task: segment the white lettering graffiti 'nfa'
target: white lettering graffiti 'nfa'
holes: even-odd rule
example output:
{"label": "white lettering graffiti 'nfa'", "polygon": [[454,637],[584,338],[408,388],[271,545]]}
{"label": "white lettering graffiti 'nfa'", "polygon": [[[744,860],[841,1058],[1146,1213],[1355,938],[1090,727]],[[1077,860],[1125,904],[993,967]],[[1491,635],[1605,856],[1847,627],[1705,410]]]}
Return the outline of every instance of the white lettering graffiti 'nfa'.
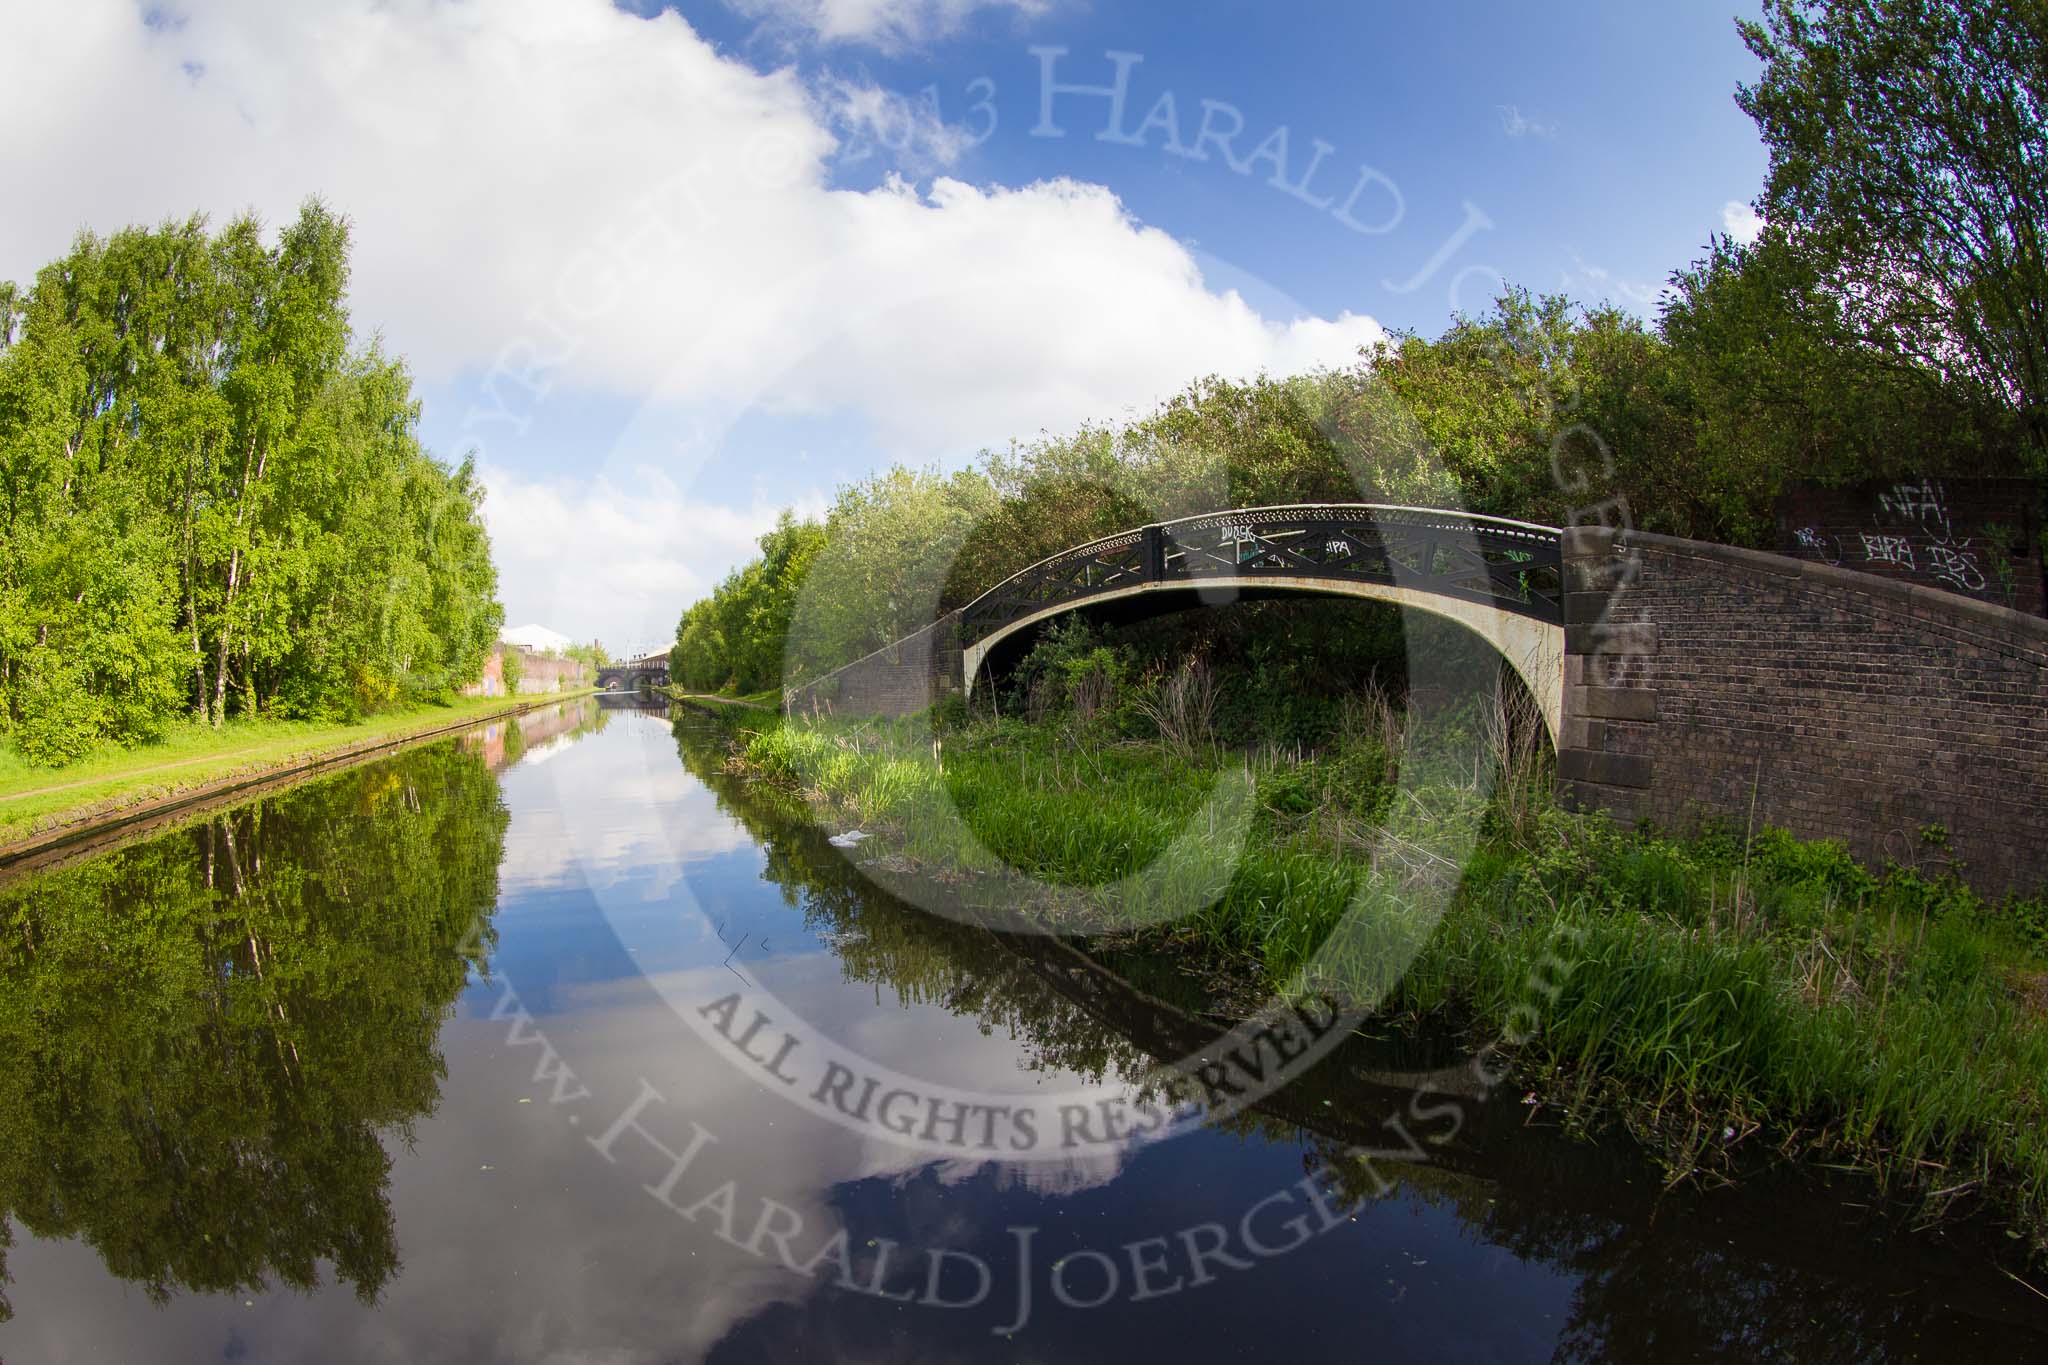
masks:
{"label": "white lettering graffiti 'nfa'", "polygon": [[1952,533],[1944,485],[1924,478],[1918,481],[1901,482],[1879,494],[1879,507],[1884,514],[1900,521],[1911,522],[1946,539]]}

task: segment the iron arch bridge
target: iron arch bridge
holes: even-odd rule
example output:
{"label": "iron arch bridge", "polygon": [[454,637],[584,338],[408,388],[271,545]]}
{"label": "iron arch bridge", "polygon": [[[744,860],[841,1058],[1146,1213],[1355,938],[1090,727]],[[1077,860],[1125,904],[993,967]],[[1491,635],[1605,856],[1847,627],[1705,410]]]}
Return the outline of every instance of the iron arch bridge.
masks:
{"label": "iron arch bridge", "polygon": [[669,682],[669,659],[667,653],[657,653],[603,667],[596,672],[596,685],[603,690],[636,690],[647,687],[664,687]]}
{"label": "iron arch bridge", "polygon": [[1248,507],[1140,527],[1063,551],[1023,570],[928,627],[783,692],[788,713],[909,715],[1010,665],[1038,626],[1067,611],[1127,620],[1215,602],[1292,594],[1385,600],[1452,619],[1488,640],[1525,679],[1553,734],[1559,798],[1569,805],[1681,830],[1714,819],[1776,825],[1804,838],[1840,838],[1867,864],[1895,858],[1914,832],[1938,823],[1966,880],[1991,895],[2048,888],[2048,840],[2042,839],[2039,793],[2048,783],[2048,620],[1999,604],[1984,593],[1901,578],[1882,565],[1856,567],[1607,526],[1554,527],[1435,509],[1371,505]]}
{"label": "iron arch bridge", "polygon": [[982,672],[1007,668],[1038,627],[1064,613],[1080,610],[1103,620],[1128,621],[1225,601],[1296,596],[1349,597],[1391,602],[1454,620],[1488,640],[1514,667],[1540,705],[1555,743],[1562,723],[1565,625],[1561,533],[1557,527],[1445,510],[1381,504],[1318,504],[1248,508],[1194,516],[1124,531],[1056,554],[1013,575],[964,607],[960,616],[961,680],[970,692]]}

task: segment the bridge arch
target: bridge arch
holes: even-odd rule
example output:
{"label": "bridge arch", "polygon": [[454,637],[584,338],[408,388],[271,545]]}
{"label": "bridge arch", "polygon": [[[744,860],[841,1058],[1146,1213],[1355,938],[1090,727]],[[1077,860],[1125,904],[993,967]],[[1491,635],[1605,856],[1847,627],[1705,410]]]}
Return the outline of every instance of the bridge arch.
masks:
{"label": "bridge arch", "polygon": [[1564,729],[1564,639],[1560,530],[1531,523],[1423,508],[1376,504],[1317,504],[1243,509],[1191,517],[1134,529],[1061,552],[1018,572],[961,610],[961,682],[970,693],[981,675],[1047,622],[1072,612],[1129,621],[1219,602],[1294,597],[1343,598],[1388,602],[1455,622],[1485,640],[1514,668],[1540,707],[1554,747]]}
{"label": "bridge arch", "polygon": [[1564,701],[1564,629],[1496,608],[1395,585],[1320,582],[1312,579],[1278,580],[1274,577],[1218,576],[1206,579],[1199,595],[1172,584],[1132,586],[1086,600],[1045,608],[962,650],[964,687],[970,697],[990,659],[1014,637],[1025,636],[1058,617],[1120,602],[1130,602],[1139,609],[1118,618],[1136,620],[1236,600],[1274,600],[1286,598],[1354,599],[1390,603],[1452,621],[1486,641],[1511,665],[1539,707],[1554,747],[1561,737]]}
{"label": "bridge arch", "polygon": [[658,687],[667,685],[669,660],[667,654],[652,654],[639,658],[609,665],[598,670],[595,676],[596,686],[601,690],[634,690],[643,684]]}

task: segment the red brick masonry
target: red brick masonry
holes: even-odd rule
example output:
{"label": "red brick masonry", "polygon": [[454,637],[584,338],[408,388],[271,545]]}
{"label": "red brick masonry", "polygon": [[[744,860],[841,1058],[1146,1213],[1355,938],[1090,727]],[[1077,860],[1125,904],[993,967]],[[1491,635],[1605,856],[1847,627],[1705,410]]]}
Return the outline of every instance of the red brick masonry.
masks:
{"label": "red brick masonry", "polygon": [[[1566,531],[1566,702],[1558,772],[1568,799],[1680,829],[1714,817],[1737,824],[1777,825],[1804,837],[1837,837],[1868,863],[1953,860],[1971,883],[1988,892],[2048,886],[2048,621],[1934,588],[1788,557],[1648,534],[1578,527]],[[1931,824],[1948,831],[1946,855],[1921,839]]]}

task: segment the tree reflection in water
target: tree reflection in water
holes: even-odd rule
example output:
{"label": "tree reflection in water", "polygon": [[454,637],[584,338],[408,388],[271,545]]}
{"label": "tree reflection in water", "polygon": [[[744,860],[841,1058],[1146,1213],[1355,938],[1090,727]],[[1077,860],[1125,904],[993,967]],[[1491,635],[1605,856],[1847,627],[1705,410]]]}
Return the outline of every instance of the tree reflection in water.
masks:
{"label": "tree reflection in water", "polygon": [[413,1122],[435,1110],[445,1072],[436,1037],[467,977],[487,953],[508,815],[484,753],[444,742],[265,798],[87,862],[2,885],[0,889],[0,1201],[0,1247],[11,1242],[10,1218],[40,1238],[79,1238],[159,1303],[178,1290],[255,1291],[272,1282],[309,1290],[322,1260],[365,1301],[373,1300],[399,1267],[383,1136],[410,1142]]}
{"label": "tree reflection in water", "polygon": [[[1448,1034],[1349,1045],[1261,1105],[1216,1125],[1255,1138],[1300,1146],[1304,1164],[1354,1200],[1410,1200],[1450,1209],[1473,1236],[1576,1277],[1571,1316],[1557,1336],[1554,1360],[1924,1360],[1945,1341],[2019,1360],[2040,1352],[2044,1339],[2039,1307],[1995,1267],[2005,1248],[1984,1228],[1963,1225],[1935,1238],[1910,1227],[1911,1215],[1865,1186],[1829,1188],[1802,1171],[1777,1175],[1740,1190],[1669,1189],[1663,1171],[1637,1152],[1532,1126],[1516,1092],[1466,1106],[1455,1140],[1428,1150],[1428,1161],[1359,1163],[1349,1151],[1391,1145],[1386,1122],[1408,1099],[1385,1083],[1387,1072],[1426,1070],[1444,1063]],[[674,725],[681,760],[766,850],[766,875],[832,942],[847,977],[894,991],[901,1001],[934,1003],[1016,1037],[1033,1066],[1088,1076],[1145,1076],[1163,1059],[1183,1055],[1195,1041],[1172,1031],[1155,1002],[1172,991],[1168,973],[1147,972],[1143,990],[1078,999],[1038,947],[911,909],[880,892],[812,826],[802,801],[725,772],[719,731],[682,714]],[[1190,1005],[1199,1009],[1202,993],[1182,982]]]}

